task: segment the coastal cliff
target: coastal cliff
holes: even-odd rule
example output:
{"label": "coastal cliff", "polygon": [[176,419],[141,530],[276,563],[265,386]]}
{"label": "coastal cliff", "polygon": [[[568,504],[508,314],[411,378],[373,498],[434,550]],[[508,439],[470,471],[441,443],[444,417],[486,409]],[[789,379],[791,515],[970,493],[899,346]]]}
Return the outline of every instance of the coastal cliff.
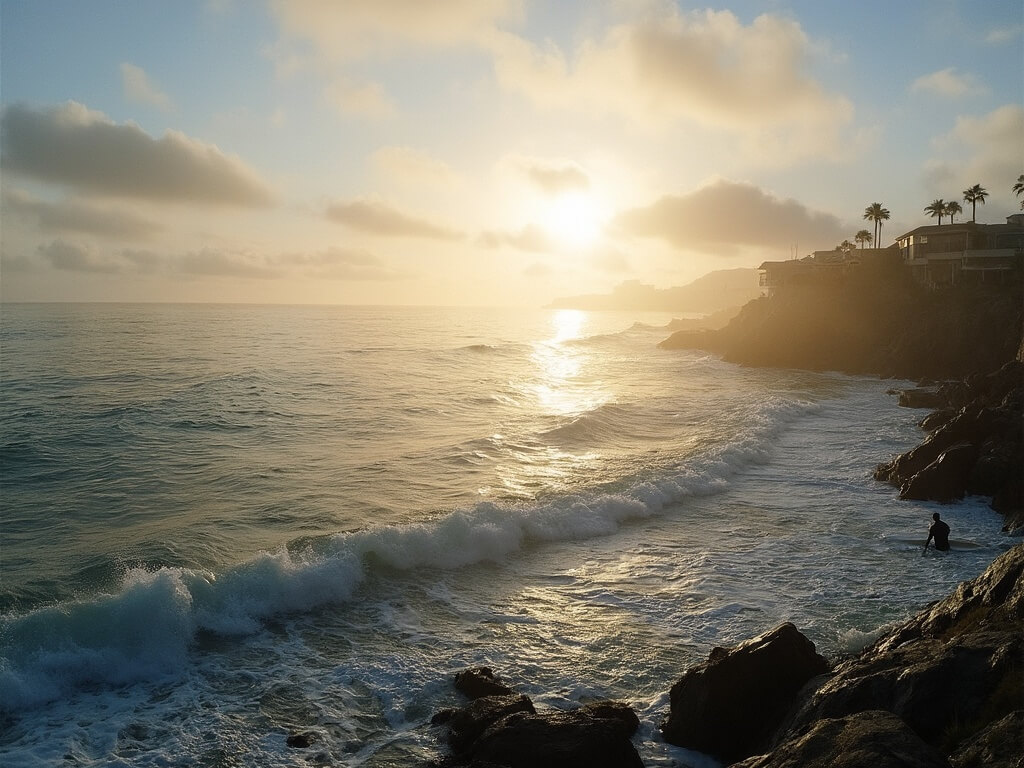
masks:
{"label": "coastal cliff", "polygon": [[991,372],[1015,357],[1021,347],[1024,300],[1021,283],[929,291],[914,283],[900,266],[875,265],[850,275],[842,284],[795,287],[749,302],[729,324],[717,331],[677,331],[658,346],[667,349],[700,348],[720,354],[727,361],[744,365],[827,370],[909,379],[950,379]]}

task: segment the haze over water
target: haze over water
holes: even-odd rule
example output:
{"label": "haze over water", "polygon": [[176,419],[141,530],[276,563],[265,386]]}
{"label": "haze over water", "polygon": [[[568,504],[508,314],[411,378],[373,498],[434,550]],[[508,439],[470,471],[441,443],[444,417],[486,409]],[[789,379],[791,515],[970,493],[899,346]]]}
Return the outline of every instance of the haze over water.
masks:
{"label": "haze over water", "polygon": [[996,516],[979,501],[948,511],[955,537],[973,546],[954,557],[920,558],[930,505],[895,501],[892,490],[869,477],[874,463],[916,440],[915,412],[897,408],[883,381],[837,375],[736,368],[705,355],[657,350],[667,317],[557,311],[164,305],[19,305],[4,308],[3,497],[2,754],[5,764],[46,765],[67,755],[72,764],[299,764],[283,740],[293,729],[315,729],[322,749],[343,764],[377,765],[429,754],[437,738],[424,724],[434,711],[454,702],[451,674],[486,662],[543,705],[568,706],[597,697],[624,697],[642,713],[642,754],[651,766],[694,757],[667,748],[654,734],[673,677],[709,651],[792,619],[828,654],[849,650],[977,572],[1007,545]]}

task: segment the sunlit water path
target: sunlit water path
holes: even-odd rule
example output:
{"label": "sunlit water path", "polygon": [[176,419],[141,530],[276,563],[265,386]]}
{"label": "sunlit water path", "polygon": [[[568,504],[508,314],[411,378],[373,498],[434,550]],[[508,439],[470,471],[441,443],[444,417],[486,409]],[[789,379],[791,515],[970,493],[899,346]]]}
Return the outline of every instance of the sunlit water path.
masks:
{"label": "sunlit water path", "polygon": [[[920,556],[932,505],[895,501],[893,490],[870,479],[874,464],[918,440],[917,412],[897,408],[883,381],[829,374],[737,368],[700,353],[658,351],[668,317],[511,310],[216,306],[12,305],[2,316],[2,467],[0,762],[6,765],[307,765],[311,753],[347,765],[406,765],[436,749],[436,734],[425,724],[437,709],[457,702],[449,678],[460,668],[485,662],[540,704],[567,707],[595,697],[624,698],[642,714],[641,751],[648,765],[699,764],[700,757],[662,745],[655,732],[672,680],[716,644],[732,643],[791,619],[828,654],[846,653],[979,571],[1011,542],[999,533],[1000,520],[979,501],[942,509],[965,548],[949,556]],[[314,751],[289,749],[284,740],[293,729],[317,733]]]}

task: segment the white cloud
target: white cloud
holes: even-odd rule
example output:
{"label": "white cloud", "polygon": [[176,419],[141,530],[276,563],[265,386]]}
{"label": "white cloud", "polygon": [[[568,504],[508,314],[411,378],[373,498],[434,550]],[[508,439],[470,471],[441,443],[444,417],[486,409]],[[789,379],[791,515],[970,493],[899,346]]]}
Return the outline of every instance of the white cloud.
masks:
{"label": "white cloud", "polygon": [[343,115],[352,115],[375,119],[393,118],[398,112],[397,107],[380,84],[371,82],[365,83],[355,83],[343,77],[339,77],[327,86],[325,93],[327,100]]}
{"label": "white cloud", "polygon": [[961,96],[969,92],[979,90],[980,86],[974,77],[970,75],[957,73],[955,68],[949,67],[917,78],[911,83],[910,91],[923,91],[951,98]]}
{"label": "white cloud", "polygon": [[517,232],[497,231],[484,231],[478,238],[478,244],[488,248],[499,248],[503,246],[509,246],[521,251],[545,253],[554,250],[554,245],[549,236],[540,228],[533,224],[527,225]]}
{"label": "white cloud", "polygon": [[273,200],[268,186],[239,159],[225,154],[216,146],[199,141],[176,131],[168,131],[161,139],[153,139],[135,124],[115,124],[104,115],[75,102],[68,102],[61,106],[38,110],[20,105],[5,107],[2,117],[2,148],[5,172],[14,172],[46,182],[69,186],[82,192],[123,197],[205,204],[210,203],[251,207],[268,205]]}
{"label": "white cloud", "polygon": [[445,240],[458,240],[464,237],[461,233],[442,224],[436,223],[420,217],[408,214],[380,201],[363,199],[351,201],[334,203],[328,206],[325,213],[328,219],[342,224],[352,229],[373,235],[389,237],[406,237]]}
{"label": "white cloud", "polygon": [[963,115],[958,117],[951,131],[934,139],[932,145],[935,154],[927,164],[924,177],[928,194],[956,200],[961,190],[979,183],[991,193],[988,203],[990,210],[999,209],[998,201],[1004,201],[1002,209],[1012,211],[1017,208],[1010,190],[1021,170],[1021,163],[1024,156],[1024,108],[1016,104],[1008,104],[981,116]]}
{"label": "white cloud", "polygon": [[985,42],[994,45],[1002,45],[1011,42],[1024,34],[1024,25],[1020,24],[1014,24],[992,29],[985,38]]}
{"label": "white cloud", "polygon": [[428,153],[406,146],[386,146],[376,150],[369,158],[374,169],[390,179],[404,183],[450,184],[458,182],[458,176],[448,164]]}
{"label": "white cloud", "polygon": [[689,120],[710,128],[727,130],[743,140],[749,153],[769,151],[782,161],[839,153],[842,129],[851,120],[853,109],[846,97],[827,92],[811,74],[809,61],[815,49],[797,22],[765,14],[745,26],[730,11],[702,11],[685,14],[668,7],[658,13],[610,28],[602,39],[586,39],[570,57],[550,42],[539,46],[511,33],[496,32],[491,41],[498,79],[505,87],[522,93],[542,107],[580,109],[616,114],[631,121],[666,126],[678,120]]}
{"label": "white cloud", "polygon": [[591,184],[588,174],[577,164],[569,160],[519,157],[511,160],[531,184],[546,194],[554,196],[565,192],[589,189]]}
{"label": "white cloud", "polygon": [[171,111],[173,107],[170,97],[151,82],[143,69],[129,62],[123,62],[120,66],[123,93],[126,99],[131,102],[154,106],[166,112]]}

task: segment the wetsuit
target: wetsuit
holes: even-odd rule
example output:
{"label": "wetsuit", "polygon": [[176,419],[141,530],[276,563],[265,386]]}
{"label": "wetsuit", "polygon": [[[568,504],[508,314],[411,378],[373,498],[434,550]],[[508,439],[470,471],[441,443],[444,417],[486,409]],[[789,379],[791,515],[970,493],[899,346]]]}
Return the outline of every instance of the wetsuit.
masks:
{"label": "wetsuit", "polygon": [[928,539],[931,540],[934,536],[935,545],[935,549],[939,551],[949,551],[949,538],[950,528],[945,522],[938,520],[930,526]]}

